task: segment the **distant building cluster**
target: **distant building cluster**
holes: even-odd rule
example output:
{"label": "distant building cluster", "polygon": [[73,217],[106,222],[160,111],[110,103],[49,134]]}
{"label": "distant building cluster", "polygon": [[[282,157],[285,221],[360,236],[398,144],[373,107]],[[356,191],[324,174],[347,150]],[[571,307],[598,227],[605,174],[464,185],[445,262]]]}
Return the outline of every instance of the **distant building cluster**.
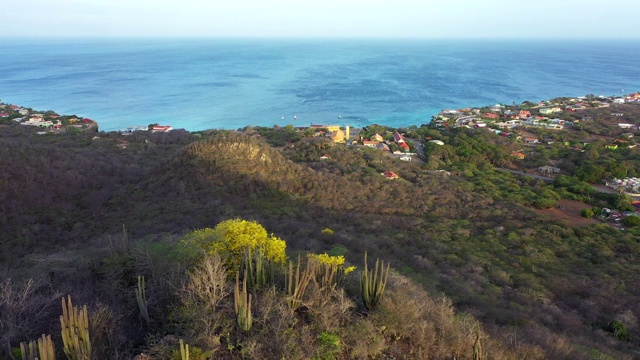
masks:
{"label": "distant building cluster", "polygon": [[[498,129],[507,130],[520,126],[527,127],[542,127],[559,130],[580,120],[568,121],[553,116],[568,112],[572,113],[591,108],[605,108],[617,104],[640,102],[640,93],[635,93],[626,96],[618,97],[613,96],[609,97],[602,96],[594,97],[581,97],[552,101],[544,101],[536,103],[524,103],[519,106],[511,106],[499,104],[490,107],[476,108],[465,108],[453,110],[443,110],[431,120],[431,125],[437,127],[458,127],[483,128],[492,125]],[[636,127],[635,125],[622,123],[619,127],[626,128]],[[620,117],[625,115],[618,112],[612,112],[612,116]],[[584,122],[592,119],[583,118]]]}
{"label": "distant building cluster", "polygon": [[88,127],[93,128],[97,128],[97,123],[92,119],[73,116],[61,116],[51,111],[43,113],[36,112],[30,109],[0,102],[0,119],[9,119],[21,125],[38,127],[42,129],[38,134],[45,134],[51,132],[57,132],[62,131],[67,127],[83,129]]}
{"label": "distant building cluster", "polygon": [[629,194],[636,194],[640,193],[640,178],[634,177],[619,179],[616,178],[606,181],[607,186],[620,192],[623,192]]}

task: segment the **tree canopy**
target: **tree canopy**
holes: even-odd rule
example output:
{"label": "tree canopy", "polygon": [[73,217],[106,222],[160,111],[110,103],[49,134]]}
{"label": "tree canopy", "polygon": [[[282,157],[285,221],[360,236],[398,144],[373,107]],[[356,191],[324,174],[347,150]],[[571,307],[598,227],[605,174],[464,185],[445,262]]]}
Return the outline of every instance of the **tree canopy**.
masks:
{"label": "tree canopy", "polygon": [[285,241],[273,235],[269,235],[264,227],[255,221],[236,219],[222,221],[214,229],[208,228],[193,231],[188,233],[182,238],[182,242],[189,245],[194,245],[208,253],[215,254],[219,254],[224,260],[229,269],[238,269],[242,256],[247,249],[253,250],[257,248],[261,248],[269,260],[279,264],[283,264],[287,261],[286,252],[286,245]]}

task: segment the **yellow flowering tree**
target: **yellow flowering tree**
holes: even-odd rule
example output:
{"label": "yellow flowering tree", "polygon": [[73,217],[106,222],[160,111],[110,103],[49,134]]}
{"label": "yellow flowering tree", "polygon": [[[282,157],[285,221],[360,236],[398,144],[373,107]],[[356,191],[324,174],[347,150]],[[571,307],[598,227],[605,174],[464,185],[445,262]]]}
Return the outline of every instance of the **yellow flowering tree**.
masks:
{"label": "yellow flowering tree", "polygon": [[355,266],[344,267],[345,260],[344,256],[332,256],[325,253],[321,254],[317,254],[309,253],[308,256],[311,259],[315,259],[321,264],[330,266],[334,266],[343,268],[344,273],[347,274],[354,271],[357,267]]}
{"label": "yellow flowering tree", "polygon": [[327,290],[335,288],[335,286],[343,282],[347,274],[352,272],[357,268],[354,266],[344,267],[345,260],[344,256],[332,256],[325,253],[321,254],[308,253],[308,262],[314,262],[317,264],[316,281],[320,287]]}
{"label": "yellow flowering tree", "polygon": [[207,228],[193,231],[185,235],[182,239],[184,243],[194,245],[208,253],[212,253],[219,254],[224,260],[229,270],[236,271],[239,267],[242,261],[242,257],[247,249],[253,250],[260,248],[267,259],[274,263],[284,265],[287,259],[286,254],[286,245],[285,241],[273,235],[269,235],[262,225],[254,221],[250,221],[238,219],[234,219],[221,222],[213,229]]}

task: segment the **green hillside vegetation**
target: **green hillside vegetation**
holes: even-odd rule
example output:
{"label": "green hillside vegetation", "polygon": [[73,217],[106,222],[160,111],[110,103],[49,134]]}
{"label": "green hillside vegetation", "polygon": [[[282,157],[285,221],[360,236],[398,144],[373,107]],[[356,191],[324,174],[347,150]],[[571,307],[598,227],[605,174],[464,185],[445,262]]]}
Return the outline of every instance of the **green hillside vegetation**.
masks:
{"label": "green hillside vegetation", "polygon": [[[337,145],[322,139],[303,138],[274,149],[262,139],[227,131],[136,135],[124,150],[118,147],[120,136],[102,133],[96,141],[84,133],[59,137],[31,135],[28,130],[11,127],[0,131],[0,178],[2,223],[1,271],[16,290],[24,287],[30,277],[36,279],[38,305],[20,310],[24,325],[3,340],[3,351],[44,334],[56,334],[57,303],[62,294],[71,294],[76,304],[88,304],[91,315],[105,318],[94,348],[111,358],[126,358],[140,352],[161,357],[179,349],[178,339],[219,357],[246,358],[360,358],[372,357],[441,358],[472,358],[479,320],[482,326],[483,347],[489,358],[630,359],[638,357],[640,289],[635,286],[640,275],[638,236],[601,224],[576,229],[565,223],[541,220],[531,208],[549,208],[560,198],[585,196],[578,183],[549,184],[495,170],[509,160],[510,140],[470,129],[439,133],[446,146],[426,145],[427,164],[400,162],[373,149]],[[204,260],[178,251],[179,238],[195,229],[213,228],[221,221],[238,218],[256,221],[276,237],[286,240],[289,259],[308,252],[344,255],[349,263],[361,267],[364,252],[389,262],[393,269],[380,307],[368,312],[362,303],[357,275],[348,276],[327,303],[310,287],[304,309],[288,313],[283,275],[276,276],[275,285],[252,291],[254,321],[250,332],[238,330],[232,296],[225,297],[216,308],[215,326],[206,325],[196,307],[185,305],[181,289]],[[149,322],[141,318],[135,294],[139,274],[145,277]],[[224,291],[230,295],[236,285],[233,276],[226,276]],[[379,173],[390,169],[402,178],[388,181]],[[450,170],[451,176],[429,171],[439,169]],[[198,326],[209,328],[208,341]],[[325,153],[332,158],[324,162],[318,158]],[[605,197],[592,201],[615,201]]]}

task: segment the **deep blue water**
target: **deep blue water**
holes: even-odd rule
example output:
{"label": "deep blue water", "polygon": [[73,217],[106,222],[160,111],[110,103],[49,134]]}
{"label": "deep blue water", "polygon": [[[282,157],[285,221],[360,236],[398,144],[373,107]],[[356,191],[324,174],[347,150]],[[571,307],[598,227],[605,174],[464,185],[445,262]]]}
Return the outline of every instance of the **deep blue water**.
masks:
{"label": "deep blue water", "polygon": [[166,124],[194,131],[211,128],[238,128],[248,125],[307,125],[311,123],[365,125],[375,123],[398,126],[426,123],[440,109],[540,100],[561,96],[608,95],[640,91],[640,41],[538,41],[494,40],[472,41],[452,40],[330,40],[128,39],[54,40],[0,39],[0,98],[6,102],[66,114],[75,114],[97,120],[102,130],[119,130],[131,125]]}

